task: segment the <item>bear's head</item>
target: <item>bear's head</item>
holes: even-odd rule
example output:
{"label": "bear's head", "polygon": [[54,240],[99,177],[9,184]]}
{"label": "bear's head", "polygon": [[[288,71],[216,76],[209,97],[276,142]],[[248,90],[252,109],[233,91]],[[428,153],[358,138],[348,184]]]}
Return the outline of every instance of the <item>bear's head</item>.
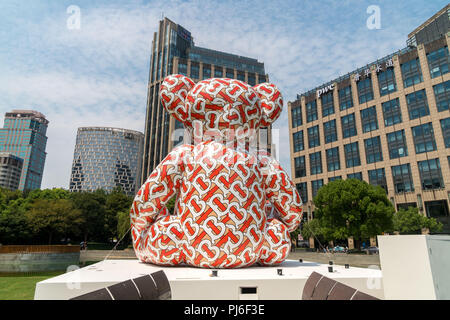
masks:
{"label": "bear's head", "polygon": [[282,95],[275,85],[268,83],[263,83],[252,87],[246,83],[238,80],[225,78],[212,78],[201,81],[196,84],[189,78],[180,74],[167,76],[160,87],[160,95],[161,101],[166,110],[189,129],[193,129],[194,136],[204,134],[229,138],[231,132],[235,138],[251,136],[259,127],[265,127],[270,125],[280,116],[283,105]]}

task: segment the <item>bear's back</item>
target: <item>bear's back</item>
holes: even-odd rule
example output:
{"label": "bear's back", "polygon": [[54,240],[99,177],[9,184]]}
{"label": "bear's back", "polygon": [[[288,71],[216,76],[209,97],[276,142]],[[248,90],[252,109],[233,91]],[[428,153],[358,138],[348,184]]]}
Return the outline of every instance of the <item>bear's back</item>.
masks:
{"label": "bear's back", "polygon": [[197,265],[201,264],[206,267],[215,267],[218,262],[223,263],[226,258],[230,265],[235,264],[242,266],[253,263],[257,260],[263,237],[264,228],[266,220],[264,208],[265,202],[265,194],[263,178],[255,156],[226,147],[220,143],[209,141],[197,145],[193,148],[190,156],[185,159],[180,193],[177,205],[177,214],[180,218],[187,240],[187,255],[186,259],[188,263]]}

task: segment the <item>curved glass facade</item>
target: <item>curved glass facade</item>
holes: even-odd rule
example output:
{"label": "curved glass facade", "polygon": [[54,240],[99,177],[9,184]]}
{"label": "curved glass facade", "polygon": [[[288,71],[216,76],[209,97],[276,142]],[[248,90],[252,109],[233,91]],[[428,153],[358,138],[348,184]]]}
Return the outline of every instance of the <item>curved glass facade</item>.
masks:
{"label": "curved glass facade", "polygon": [[70,182],[70,191],[92,191],[98,189],[103,189],[110,192],[115,187],[119,186],[128,194],[133,196],[141,184],[140,177],[143,149],[143,145],[144,135],[139,132],[130,130],[114,128],[94,127],[86,127],[78,129]]}

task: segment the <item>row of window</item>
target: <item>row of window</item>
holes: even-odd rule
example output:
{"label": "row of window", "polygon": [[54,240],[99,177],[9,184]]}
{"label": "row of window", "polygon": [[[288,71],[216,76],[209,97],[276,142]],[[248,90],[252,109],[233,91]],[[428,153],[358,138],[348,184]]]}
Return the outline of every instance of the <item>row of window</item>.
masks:
{"label": "row of window", "polygon": [[[433,78],[448,73],[448,47],[443,47],[427,55],[431,78]],[[423,82],[423,78],[418,58],[401,64],[401,69],[403,80],[404,88]],[[378,73],[378,78],[380,97],[397,91],[395,75],[393,68],[389,68]],[[358,98],[360,104],[368,102],[374,99],[372,80],[369,76],[357,82]],[[435,93],[438,111],[448,110],[449,90],[450,83],[448,82],[434,86]],[[339,106],[341,111],[353,107],[353,103],[351,86],[347,86],[338,90]],[[322,118],[335,113],[333,95],[332,91],[321,96],[322,106]],[[316,100],[306,103],[306,119],[308,123],[318,119],[317,104]],[[293,109],[300,109],[292,113],[292,126],[295,127],[302,125],[301,105]],[[418,108],[426,109],[429,106],[421,106],[422,102],[426,97],[423,92],[416,97],[411,95],[410,99],[417,100]],[[420,117],[420,110],[414,112],[413,117]]]}
{"label": "row of window", "polygon": [[[416,154],[433,151],[437,150],[433,130],[432,123],[426,123],[411,128],[413,136],[414,145]],[[386,134],[390,159],[394,159],[408,156],[408,148],[405,135],[405,129]],[[367,164],[383,161],[383,155],[380,136],[376,136],[364,140],[364,145]],[[344,145],[345,164],[346,168],[350,168],[360,166],[361,162],[358,141]],[[327,167],[328,172],[336,171],[341,169],[341,165],[339,153],[339,146],[325,150]],[[321,151],[309,154],[310,160],[310,175],[319,174],[323,172]],[[306,177],[306,167],[305,156],[299,156],[294,159],[295,167],[295,178]],[[450,117],[441,120],[441,126],[444,138],[445,147],[450,149]]]}
{"label": "row of window", "polygon": [[[431,190],[444,188],[444,184],[439,159],[437,158],[435,159],[427,160],[416,162],[419,169],[422,190]],[[414,184],[411,171],[411,167],[409,163],[404,164],[391,167],[393,183],[395,193],[414,192]],[[378,168],[380,169],[368,170],[369,184],[382,187],[388,193],[388,189],[385,172],[385,168]],[[304,203],[308,201],[307,182],[296,183],[297,189]],[[317,194],[318,190],[324,185],[324,179],[319,179],[311,181],[311,188],[313,199]],[[362,180],[362,172],[358,172],[346,175],[348,179],[353,178]],[[342,176],[328,178],[329,182],[340,179],[342,179]]]}
{"label": "row of window", "polygon": [[[419,118],[430,115],[430,111],[426,93],[424,89],[406,95],[407,108],[410,121]],[[403,121],[399,99],[396,98],[389,101],[382,103],[382,108],[384,123],[385,127],[394,125]],[[449,109],[450,93],[450,80],[433,86],[436,101],[437,111],[441,112]],[[376,105],[360,111],[361,116],[362,128],[364,133],[379,129],[377,117]],[[356,135],[355,117],[355,113],[343,117],[341,117],[342,125],[346,127],[349,131],[345,131],[343,136],[344,138],[349,136]],[[306,104],[308,122],[313,121],[318,119],[317,114],[317,109],[315,100]],[[292,109],[292,124],[293,128],[302,125],[301,105]]]}
{"label": "row of window", "polygon": [[[433,151],[437,150],[432,122],[428,122],[411,128],[414,144],[416,154]],[[390,160],[408,155],[408,151],[404,129],[386,134],[388,145]],[[351,137],[356,135],[356,128],[354,114],[342,117],[342,134],[343,138]],[[325,144],[332,142],[337,141],[336,119],[324,123],[323,130]],[[309,148],[320,146],[320,142],[319,125],[307,129],[308,145]],[[450,118],[440,120],[442,133],[444,140],[445,147],[450,149]],[[304,151],[305,146],[303,130],[293,133],[293,142],[294,152]],[[366,150],[375,148],[381,150],[380,136],[372,138],[365,139]],[[371,121],[367,122],[367,118],[362,118],[363,126],[377,126],[376,122]],[[371,158],[367,158],[367,163],[382,161],[382,156],[376,156],[372,162]]]}
{"label": "row of window", "polygon": [[[218,78],[224,77],[234,79],[234,69],[225,68],[225,73],[223,69],[224,68],[216,66],[214,69],[214,73],[212,72],[211,65],[203,64],[203,70],[202,77],[200,77],[200,65],[192,62],[190,66],[190,77],[196,79],[208,79],[213,77]],[[178,67],[178,73],[187,76],[188,74],[188,67],[186,63],[179,62]],[[248,84],[252,86],[256,85],[256,76],[252,73],[248,73],[247,80]],[[236,79],[241,81],[245,81],[245,71],[237,71],[237,75]],[[261,74],[258,75],[259,83],[263,83],[266,82],[266,76]]]}

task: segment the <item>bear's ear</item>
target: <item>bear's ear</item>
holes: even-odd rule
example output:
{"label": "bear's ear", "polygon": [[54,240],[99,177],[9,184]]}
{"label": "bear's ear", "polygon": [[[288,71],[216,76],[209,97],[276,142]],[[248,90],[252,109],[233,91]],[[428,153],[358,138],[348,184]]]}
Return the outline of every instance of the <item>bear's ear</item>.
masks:
{"label": "bear's ear", "polygon": [[185,105],[185,100],[188,93],[194,85],[194,81],[185,76],[178,74],[167,76],[161,84],[159,92],[161,102],[168,113],[173,115],[175,118],[183,123],[187,120],[188,116],[188,111]]}
{"label": "bear's ear", "polygon": [[281,93],[275,85],[270,83],[263,83],[255,86],[253,88],[257,93],[260,98],[262,113],[261,126],[268,126],[277,120],[277,119],[281,114],[283,106],[283,99]]}

